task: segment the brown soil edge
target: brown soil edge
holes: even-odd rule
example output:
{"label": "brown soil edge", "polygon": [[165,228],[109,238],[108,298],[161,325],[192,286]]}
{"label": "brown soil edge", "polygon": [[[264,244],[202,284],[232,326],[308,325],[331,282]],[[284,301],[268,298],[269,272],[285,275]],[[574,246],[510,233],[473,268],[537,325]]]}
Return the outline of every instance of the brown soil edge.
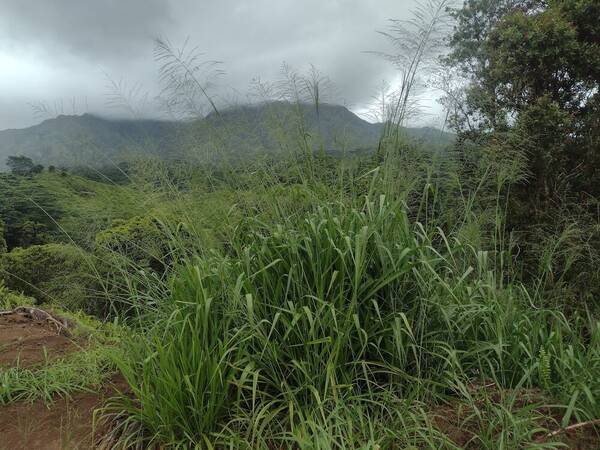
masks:
{"label": "brown soil edge", "polygon": [[0,316],[0,368],[15,367],[29,368],[43,363],[47,360],[63,356],[78,350],[77,345],[68,335],[67,328],[56,324],[52,315],[51,320],[39,314],[31,313],[18,309],[14,312],[3,312]]}
{"label": "brown soil edge", "polygon": [[19,402],[0,408],[0,450],[53,450],[76,449],[93,449],[94,438],[93,433],[93,419],[94,411],[102,406],[103,402],[119,391],[125,390],[126,385],[121,377],[113,377],[100,391],[77,393],[68,398],[57,399],[52,405],[48,406],[42,401],[30,402]]}
{"label": "brown soil edge", "polygon": [[[48,405],[42,401],[30,402],[16,402],[0,408],[0,450],[26,449],[31,450],[86,449],[93,448],[93,415],[95,410],[100,407],[107,398],[125,389],[126,385],[121,377],[113,377],[96,392],[78,392],[67,398],[56,398],[54,404]],[[4,311],[0,316],[0,370],[10,367],[33,368],[82,349],[70,336],[70,329],[73,325],[59,317],[41,310],[26,308],[18,308],[12,311]]]}

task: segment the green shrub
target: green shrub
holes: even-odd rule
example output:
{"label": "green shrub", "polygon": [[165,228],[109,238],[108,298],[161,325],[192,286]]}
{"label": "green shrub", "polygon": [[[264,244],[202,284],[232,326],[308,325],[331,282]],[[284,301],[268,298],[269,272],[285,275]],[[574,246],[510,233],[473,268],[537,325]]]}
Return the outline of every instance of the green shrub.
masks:
{"label": "green shrub", "polygon": [[71,245],[53,244],[31,246],[25,249],[17,248],[0,256],[0,275],[9,289],[37,298],[40,303],[51,302],[69,308],[86,307],[85,303],[93,280],[88,259],[81,250]]}
{"label": "green shrub", "polygon": [[0,174],[0,217],[4,223],[3,230],[3,236],[9,249],[43,244],[57,239],[62,235],[56,223],[64,214],[63,210],[58,203],[58,194],[43,184],[39,175],[29,177]]}
{"label": "green shrub", "polygon": [[12,291],[6,287],[4,281],[0,279],[0,309],[10,310],[18,306],[29,306],[33,305],[37,302],[35,298],[31,297]]}
{"label": "green shrub", "polygon": [[138,216],[128,220],[114,220],[111,228],[96,234],[96,247],[98,254],[107,257],[106,252],[113,253],[125,257],[139,268],[149,268],[158,272],[165,269],[165,258],[168,251],[163,230],[159,222],[151,216]]}

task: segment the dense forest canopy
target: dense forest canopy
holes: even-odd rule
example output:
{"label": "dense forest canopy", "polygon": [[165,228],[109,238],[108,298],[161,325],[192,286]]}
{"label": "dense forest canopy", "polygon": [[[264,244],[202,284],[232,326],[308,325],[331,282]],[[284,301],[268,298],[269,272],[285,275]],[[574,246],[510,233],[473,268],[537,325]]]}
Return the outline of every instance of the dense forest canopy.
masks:
{"label": "dense forest canopy", "polygon": [[506,146],[515,148],[526,154],[529,181],[526,195],[538,206],[544,208],[544,203],[565,195],[584,194],[598,195],[597,172],[600,141],[600,40],[597,22],[600,12],[598,1],[472,1],[453,13],[458,23],[450,41],[451,51],[445,62],[455,67],[468,82],[463,105],[453,111],[452,120],[462,139],[474,140],[480,144],[497,146],[499,152]]}

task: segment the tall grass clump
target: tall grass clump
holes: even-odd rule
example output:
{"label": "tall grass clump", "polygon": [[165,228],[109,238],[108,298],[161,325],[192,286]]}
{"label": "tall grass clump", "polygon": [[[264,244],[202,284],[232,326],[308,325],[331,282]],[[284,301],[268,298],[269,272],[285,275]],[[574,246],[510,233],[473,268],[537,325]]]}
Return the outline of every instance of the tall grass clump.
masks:
{"label": "tall grass clump", "polygon": [[368,390],[370,368],[363,362],[376,358],[376,342],[389,314],[400,310],[408,291],[407,280],[410,275],[416,244],[405,215],[392,207],[382,198],[375,202],[368,200],[362,209],[347,208],[342,205],[326,205],[296,223],[289,221],[269,230],[255,222],[251,232],[244,232],[234,246],[243,274],[246,303],[245,321],[252,331],[249,348],[267,391],[276,399],[301,409],[313,405],[317,408],[356,394],[356,382],[362,381]]}
{"label": "tall grass clump", "polygon": [[[350,166],[323,158],[293,159],[277,167],[263,167],[252,172],[231,171],[207,190],[191,190],[192,178],[185,178],[185,190],[166,182],[173,207],[161,222],[161,247],[166,251],[160,273],[153,274],[126,256],[120,291],[131,306],[127,314],[135,325],[128,352],[118,363],[130,387],[130,394],[115,398],[100,415],[111,430],[104,438],[105,447],[254,448],[461,448],[439,424],[438,410],[450,411],[458,428],[470,430],[466,448],[501,448],[536,447],[540,436],[555,436],[548,427],[590,422],[600,417],[600,322],[591,314],[568,314],[548,301],[548,288],[554,278],[546,271],[530,285],[519,278],[519,255],[506,225],[506,206],[511,184],[521,176],[518,164],[484,160],[475,177],[460,178],[453,155],[418,154],[398,140],[385,140],[384,162],[375,157]],[[563,245],[558,241],[556,251],[540,262],[547,267]],[[557,442],[544,437],[543,447],[556,448]]]}
{"label": "tall grass clump", "polygon": [[118,360],[118,366],[130,386],[132,397],[124,396],[108,405],[105,419],[117,424],[105,439],[106,448],[114,446],[147,448],[167,442],[173,445],[186,447],[192,444],[209,447],[218,423],[228,412],[229,405],[233,398],[232,383],[243,354],[243,341],[241,331],[232,327],[232,314],[223,298],[221,273],[204,264],[185,267],[178,271],[170,290],[170,296],[157,315],[159,321],[142,338],[134,341],[124,358]]}
{"label": "tall grass clump", "polygon": [[[472,403],[472,385],[489,385],[497,389],[540,389],[562,406],[554,406],[565,422],[597,418],[600,389],[596,375],[600,367],[598,322],[591,319],[568,320],[559,310],[549,309],[522,285],[506,276],[498,254],[461,243],[453,234],[409,220],[404,203],[390,201],[384,195],[353,202],[321,202],[299,215],[275,215],[270,223],[251,217],[240,221],[228,246],[219,252],[205,252],[182,262],[172,275],[167,297],[157,303],[156,324],[135,340],[134,350],[120,363],[134,398],[122,398],[108,408],[115,427],[112,436],[124,445],[134,442],[206,447],[228,445],[237,448],[354,448],[364,446],[424,445],[434,449],[453,446],[433,424],[427,409],[451,399]],[[521,432],[518,445],[532,441],[534,433]],[[504,405],[490,402],[488,414],[499,414]],[[393,431],[402,421],[403,433]]]}
{"label": "tall grass clump", "polygon": [[[561,444],[552,429],[576,422],[588,426],[600,417],[600,321],[592,314],[568,313],[548,300],[558,261],[566,258],[560,241],[540,261],[540,276],[525,282],[515,238],[506,225],[511,186],[526,179],[520,154],[500,159],[480,158],[469,171],[456,155],[427,152],[403,139],[401,128],[414,109],[412,97],[421,83],[421,67],[427,67],[440,43],[437,28],[444,28],[446,0],[428,2],[431,14],[420,13],[412,23],[395,22],[387,37],[401,54],[385,55],[404,67],[401,90],[385,110],[383,135],[374,154],[351,163],[327,158],[320,138],[319,105],[323,80],[314,70],[308,78],[286,69],[277,99],[296,109],[291,127],[282,127],[288,118],[274,117],[282,151],[290,153],[275,166],[256,163],[245,170],[227,165],[201,176],[204,188],[194,190],[191,172],[176,183],[165,183],[177,222],[170,227],[188,233],[165,232],[169,260],[160,276],[140,276],[134,261],[122,273],[137,320],[126,354],[117,362],[130,387],[130,393],[113,399],[100,415],[110,429],[103,442],[106,448],[381,449],[412,448],[558,448]],[[201,83],[193,80],[183,57],[162,46],[170,77],[183,70],[182,83],[168,85],[178,89],[177,100],[201,97],[217,117],[221,116]],[[314,107],[317,127],[306,127],[304,113]],[[217,127],[220,143],[227,127]],[[462,440],[451,435],[452,427],[460,432]],[[277,116],[279,104],[270,112]]]}

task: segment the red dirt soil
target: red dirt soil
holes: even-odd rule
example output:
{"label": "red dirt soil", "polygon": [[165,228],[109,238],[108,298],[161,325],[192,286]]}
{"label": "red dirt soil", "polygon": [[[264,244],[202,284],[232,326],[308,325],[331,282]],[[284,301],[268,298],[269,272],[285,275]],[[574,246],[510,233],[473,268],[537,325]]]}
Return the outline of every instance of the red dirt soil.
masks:
{"label": "red dirt soil", "polygon": [[19,402],[0,408],[0,450],[44,450],[89,449],[93,448],[93,411],[102,405],[103,401],[115,392],[115,386],[123,383],[117,380],[113,383],[109,384],[99,392],[74,394],[71,399],[59,399],[49,407],[40,401],[32,403]]}
{"label": "red dirt soil", "polygon": [[76,345],[68,337],[58,334],[56,328],[46,322],[33,320],[23,313],[17,313],[0,316],[0,367],[9,367],[13,366],[30,367],[44,362],[46,358],[50,359],[58,357],[77,350]]}
{"label": "red dirt soil", "polygon": [[[0,408],[0,450],[22,450],[87,449],[92,448],[92,427],[93,411],[100,406],[106,397],[112,395],[118,385],[123,388],[123,381],[115,379],[98,392],[85,392],[73,394],[71,398],[59,398],[49,407],[41,401],[33,402],[18,402]],[[0,316],[0,369],[13,366],[25,367],[29,368],[76,351],[80,348],[69,337],[59,334],[56,328],[48,322],[34,320],[26,314],[17,313]]]}

